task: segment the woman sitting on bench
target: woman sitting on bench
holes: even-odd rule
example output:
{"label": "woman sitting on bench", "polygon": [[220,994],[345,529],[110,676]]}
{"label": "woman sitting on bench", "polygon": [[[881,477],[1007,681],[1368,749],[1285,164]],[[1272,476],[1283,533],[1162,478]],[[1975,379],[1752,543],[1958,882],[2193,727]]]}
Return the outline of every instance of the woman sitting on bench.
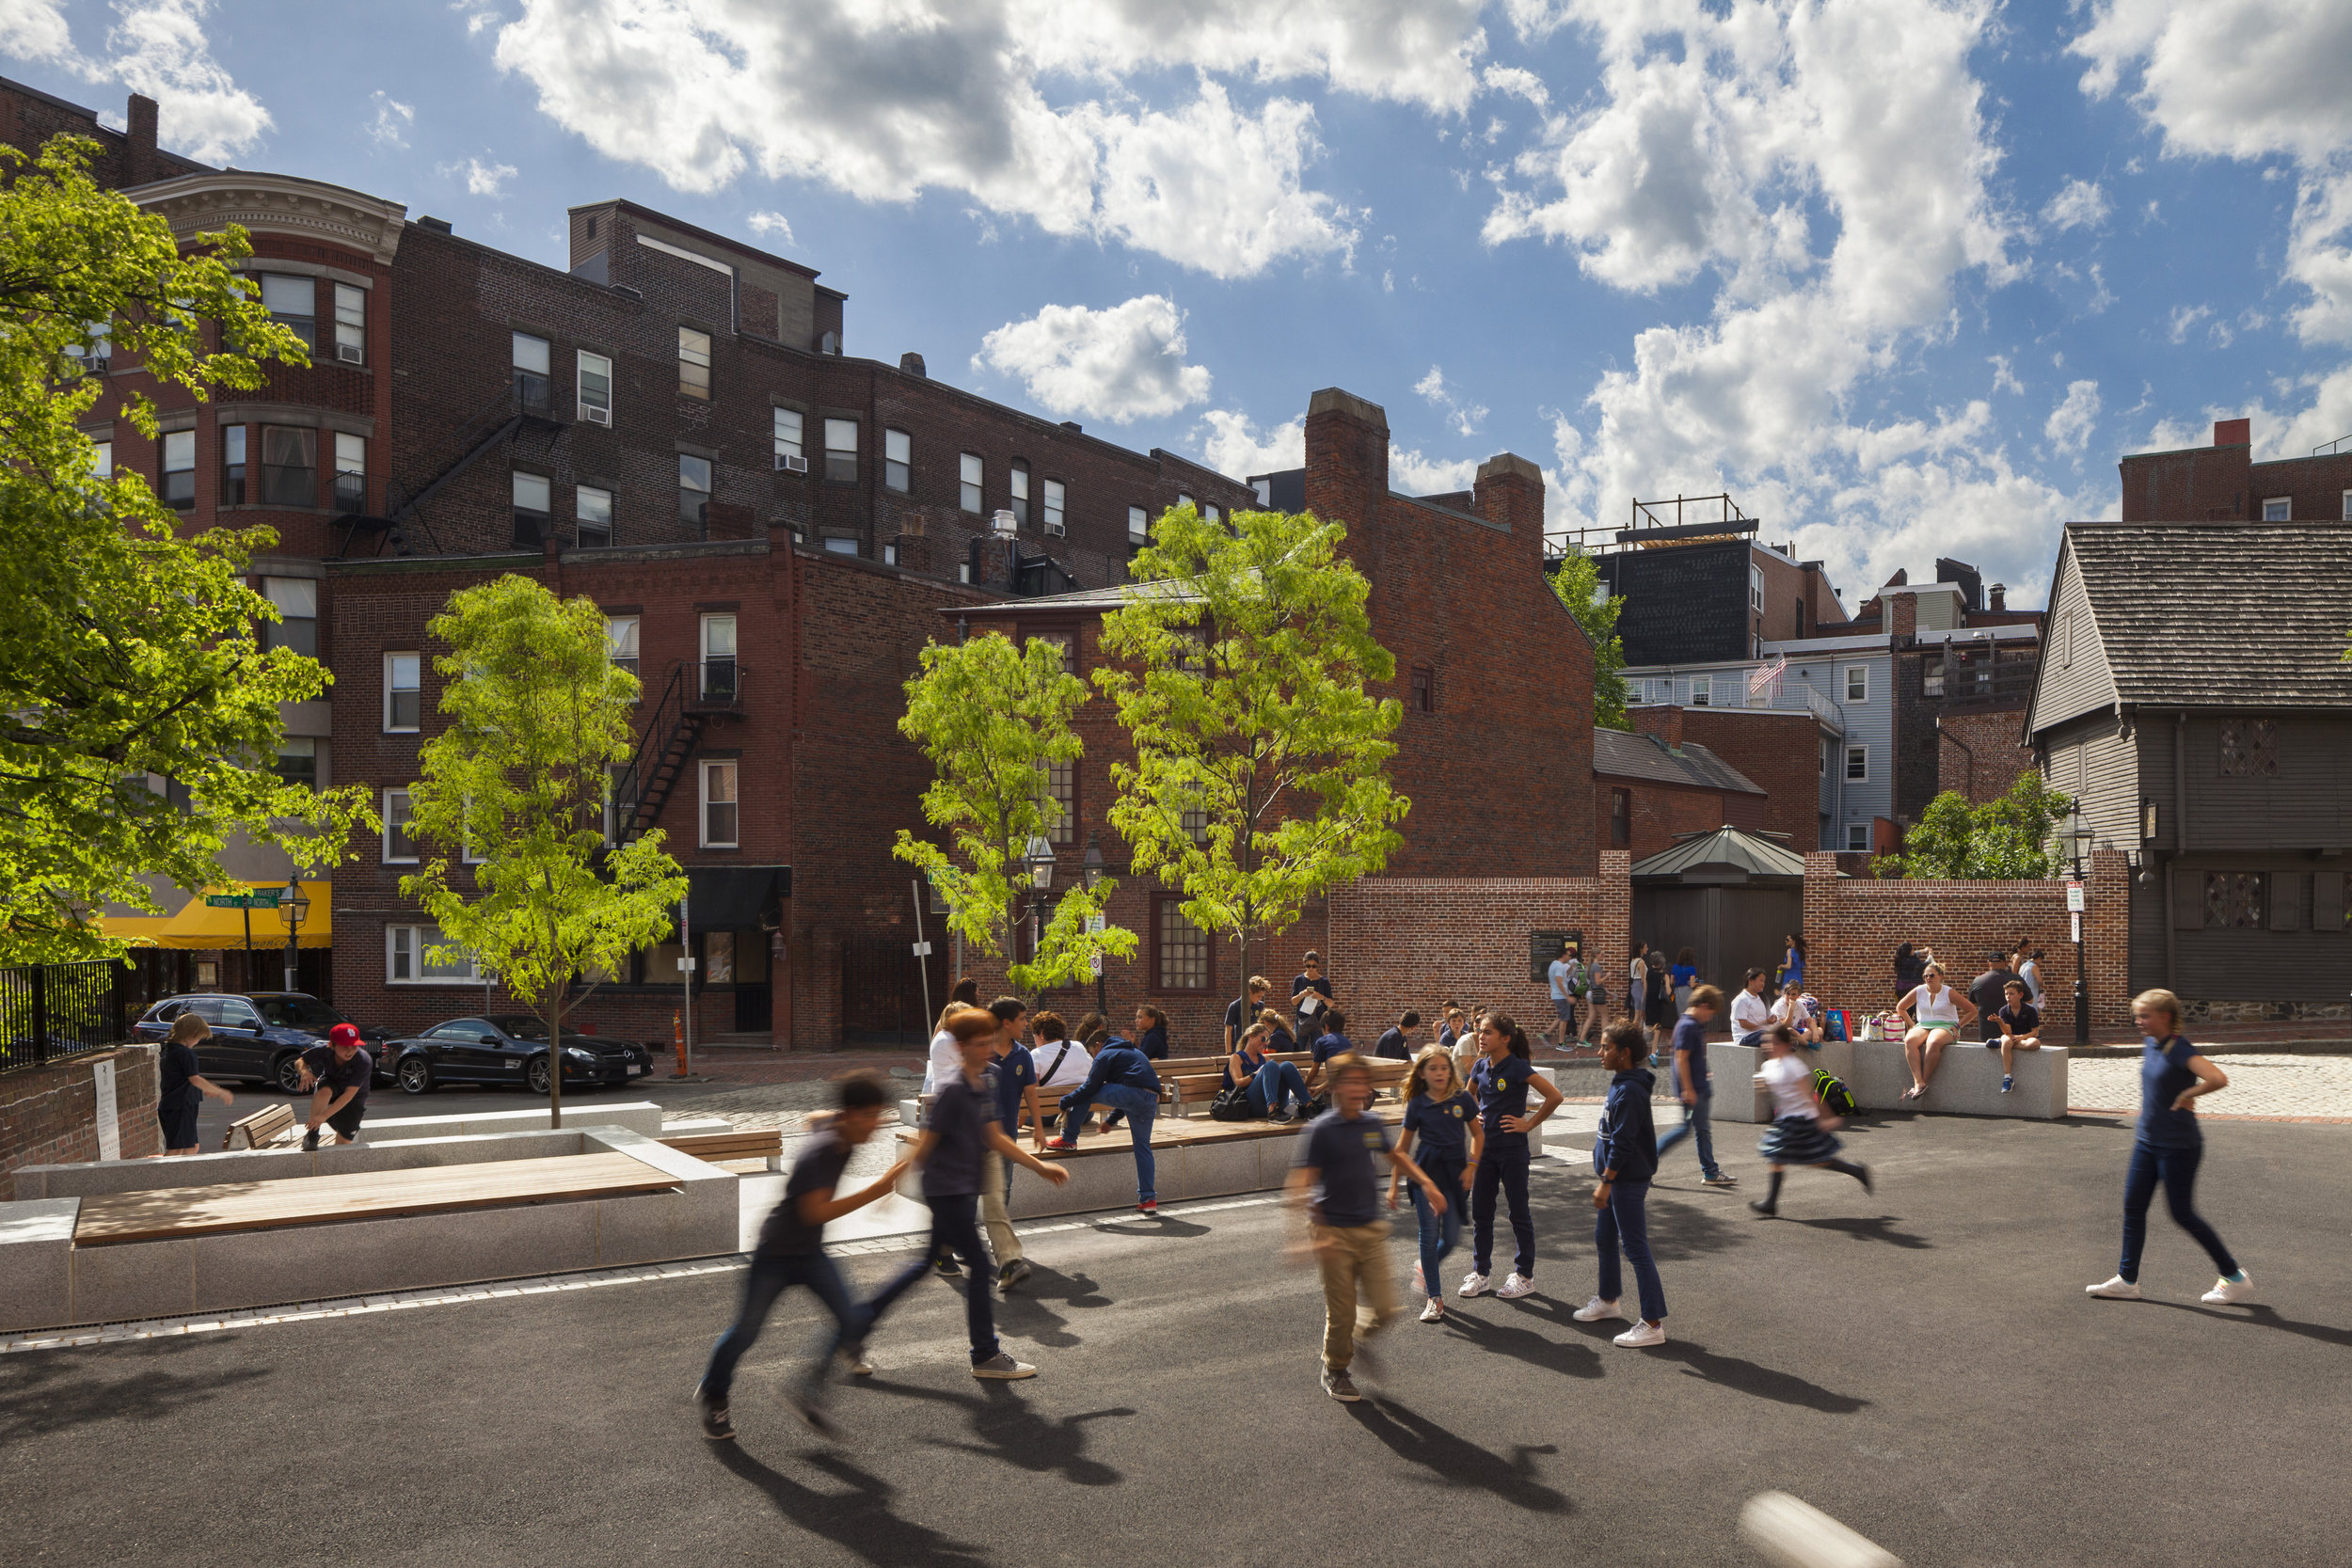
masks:
{"label": "woman sitting on bench", "polygon": [[[1275,1053],[1269,1043],[1279,1031],[1279,1018],[1270,1011],[1246,1032],[1238,1049],[1224,1064],[1224,1087],[1243,1086],[1254,1116],[1284,1123],[1294,1121],[1312,1104],[1305,1083],[1295,1064],[1270,1059]],[[1273,1025],[1265,1022],[1265,1018],[1276,1018]]]}
{"label": "woman sitting on bench", "polygon": [[1910,1026],[1904,1039],[1906,1058],[1915,1081],[1913,1085],[1900,1096],[1907,1101],[1924,1097],[1938,1068],[1943,1052],[1953,1044],[1962,1026],[1977,1015],[1974,1005],[1947,985],[1943,966],[1931,961],[1925,966],[1921,984],[1904,996],[1898,1008]]}

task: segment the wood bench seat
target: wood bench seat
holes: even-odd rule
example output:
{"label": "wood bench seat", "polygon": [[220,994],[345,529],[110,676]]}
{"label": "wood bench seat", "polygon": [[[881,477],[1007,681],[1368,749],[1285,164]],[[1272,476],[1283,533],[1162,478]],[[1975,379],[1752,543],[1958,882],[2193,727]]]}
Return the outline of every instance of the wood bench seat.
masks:
{"label": "wood bench seat", "polygon": [[628,1155],[617,1152],[186,1187],[147,1189],[82,1198],[73,1244],[91,1246],[199,1235],[632,1194],[676,1188],[678,1179]]}
{"label": "wood bench seat", "polygon": [[278,1101],[231,1122],[224,1135],[222,1150],[268,1147],[296,1127],[297,1117],[292,1104]]}
{"label": "wood bench seat", "polygon": [[741,1130],[724,1132],[685,1134],[659,1139],[664,1146],[709,1163],[765,1160],[770,1169],[780,1169],[784,1137],[780,1129],[763,1130]]}

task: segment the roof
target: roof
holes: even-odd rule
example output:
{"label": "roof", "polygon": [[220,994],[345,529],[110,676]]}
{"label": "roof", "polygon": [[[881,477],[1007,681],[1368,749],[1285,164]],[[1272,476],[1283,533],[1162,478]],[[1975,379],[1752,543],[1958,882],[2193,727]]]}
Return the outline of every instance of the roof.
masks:
{"label": "roof", "polygon": [[1009,617],[1018,619],[1024,614],[1055,613],[1101,613],[1120,609],[1132,594],[1147,591],[1176,600],[1197,597],[1184,585],[1172,582],[1129,582],[1110,587],[1054,594],[1003,599],[982,604],[944,607],[939,613],[971,617]]}
{"label": "roof", "polygon": [[1686,787],[1697,787],[1763,795],[1767,792],[1704,746],[1690,742],[1671,750],[1661,736],[1597,727],[1594,732],[1594,771],[1600,775],[1634,778]]}
{"label": "roof", "polygon": [[2120,701],[2126,705],[2269,707],[2352,707],[2352,664],[2344,663],[2346,618],[2341,594],[2329,588],[2352,579],[2352,526],[2341,521],[2070,523],[2061,548],[2073,554]]}
{"label": "roof", "polygon": [[1780,845],[1727,825],[1713,832],[1686,838],[1670,848],[1635,863],[1630,869],[1632,877],[1675,877],[1703,869],[1737,870],[1752,878],[1804,878],[1805,865],[1804,857]]}

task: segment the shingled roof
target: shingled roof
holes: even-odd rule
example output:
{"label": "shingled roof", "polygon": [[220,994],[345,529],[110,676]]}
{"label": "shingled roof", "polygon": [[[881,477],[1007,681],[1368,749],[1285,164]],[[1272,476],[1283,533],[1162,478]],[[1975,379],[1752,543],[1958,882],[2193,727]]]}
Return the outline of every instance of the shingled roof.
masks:
{"label": "shingled roof", "polygon": [[1767,792],[1703,745],[1689,743],[1671,751],[1660,736],[1596,727],[1593,770],[1598,775],[1646,780],[1683,787],[1699,787],[1763,795]]}
{"label": "shingled roof", "polygon": [[2352,665],[2342,660],[2352,615],[2343,590],[2352,579],[2352,521],[2272,522],[2069,523],[2063,547],[2073,553],[2120,701],[2126,705],[2272,707],[2352,707]]}

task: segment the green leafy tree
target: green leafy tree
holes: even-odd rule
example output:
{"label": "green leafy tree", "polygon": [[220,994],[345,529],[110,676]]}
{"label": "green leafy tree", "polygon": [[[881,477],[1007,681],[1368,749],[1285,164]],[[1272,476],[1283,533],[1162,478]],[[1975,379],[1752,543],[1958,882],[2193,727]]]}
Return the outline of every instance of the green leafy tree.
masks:
{"label": "green leafy tree", "polygon": [[1186,506],[1165,514],[1134,563],[1135,585],[1103,623],[1102,646],[1109,660],[1094,676],[1131,738],[1136,761],[1111,768],[1118,794],[1107,819],[1131,847],[1133,865],[1184,894],[1184,911],[1196,926],[1241,943],[1241,973],[1249,973],[1251,942],[1295,925],[1307,899],[1382,868],[1403,840],[1395,826],[1410,808],[1386,776],[1402,705],[1367,689],[1395,679],[1395,659],[1372,635],[1365,604],[1370,585],[1338,548],[1345,528],[1304,513],[1236,512],[1220,525]]}
{"label": "green leafy tree", "polygon": [[1088,917],[1103,913],[1115,882],[1105,878],[1093,891],[1072,885],[1055,902],[1028,962],[1010,962],[1018,950],[1017,928],[1034,891],[1024,857],[1031,837],[1048,835],[1063,813],[1048,790],[1048,765],[1073,765],[1084,749],[1070,716],[1089,695],[1085,682],[1066,672],[1058,646],[1034,639],[1024,648],[990,631],[958,644],[930,643],[922,651],[920,671],[906,684],[907,706],[898,727],[933,763],[936,775],[921,800],[926,820],[948,836],[949,848],[900,831],[893,853],[922,870],[949,906],[948,925],[982,951],[1008,961],[1008,978],[1016,990],[1028,993],[1089,976],[1094,954],[1131,958],[1137,944],[1134,932],[1107,924],[1100,931],[1087,931]]}
{"label": "green leafy tree", "polygon": [[[633,953],[669,938],[687,882],[655,830],[610,849],[602,833],[612,768],[630,759],[638,678],[609,659],[603,611],[587,597],[561,600],[536,581],[512,575],[455,594],[429,629],[452,649],[435,663],[449,680],[438,705],[451,723],[421,748],[420,780],[411,786],[412,833],[436,853],[400,886],[432,916],[447,942],[432,950],[441,963],[470,954],[538,1014],[551,1045],[548,1086],[552,1125],[561,1126],[561,1037],[564,1018],[597,988],[593,976],[621,970]],[[457,872],[452,859],[481,861]]]}
{"label": "green leafy tree", "polygon": [[1972,879],[2042,879],[2058,875],[2064,858],[2052,834],[2072,803],[2070,798],[2050,788],[2038,771],[2026,769],[2002,797],[1978,807],[1952,790],[1938,795],[1904,836],[1903,853],[1874,859],[1873,873],[1882,877]]}
{"label": "green leafy tree", "polygon": [[[229,880],[220,855],[233,836],[278,844],[306,870],[345,859],[354,829],[375,821],[358,785],[321,794],[276,774],[280,705],[319,699],[329,682],[322,665],[287,648],[261,648],[254,627],[278,612],[245,582],[253,552],[276,543],[269,529],[213,529],[190,537],[136,472],[100,473],[81,421],[116,414],[116,383],[88,370],[102,355],[196,398],[263,386],[262,359],[308,363],[300,340],[272,322],[230,266],[251,251],[242,229],[204,236],[184,255],[166,220],[95,184],[86,170],[96,144],[60,136],[35,158],[0,147],[0,962],[59,961],[111,956],[124,945],[103,935],[93,916],[108,902],[158,911],[141,872],[196,890]],[[158,432],[153,404],[136,394],[121,401],[120,415],[151,440]]]}
{"label": "green leafy tree", "polygon": [[1625,601],[1603,591],[1594,559],[1572,547],[1550,578],[1551,589],[1586,632],[1595,648],[1594,708],[1596,725],[1622,730],[1630,728],[1626,709],[1629,692],[1621,673],[1627,662],[1616,624]]}

